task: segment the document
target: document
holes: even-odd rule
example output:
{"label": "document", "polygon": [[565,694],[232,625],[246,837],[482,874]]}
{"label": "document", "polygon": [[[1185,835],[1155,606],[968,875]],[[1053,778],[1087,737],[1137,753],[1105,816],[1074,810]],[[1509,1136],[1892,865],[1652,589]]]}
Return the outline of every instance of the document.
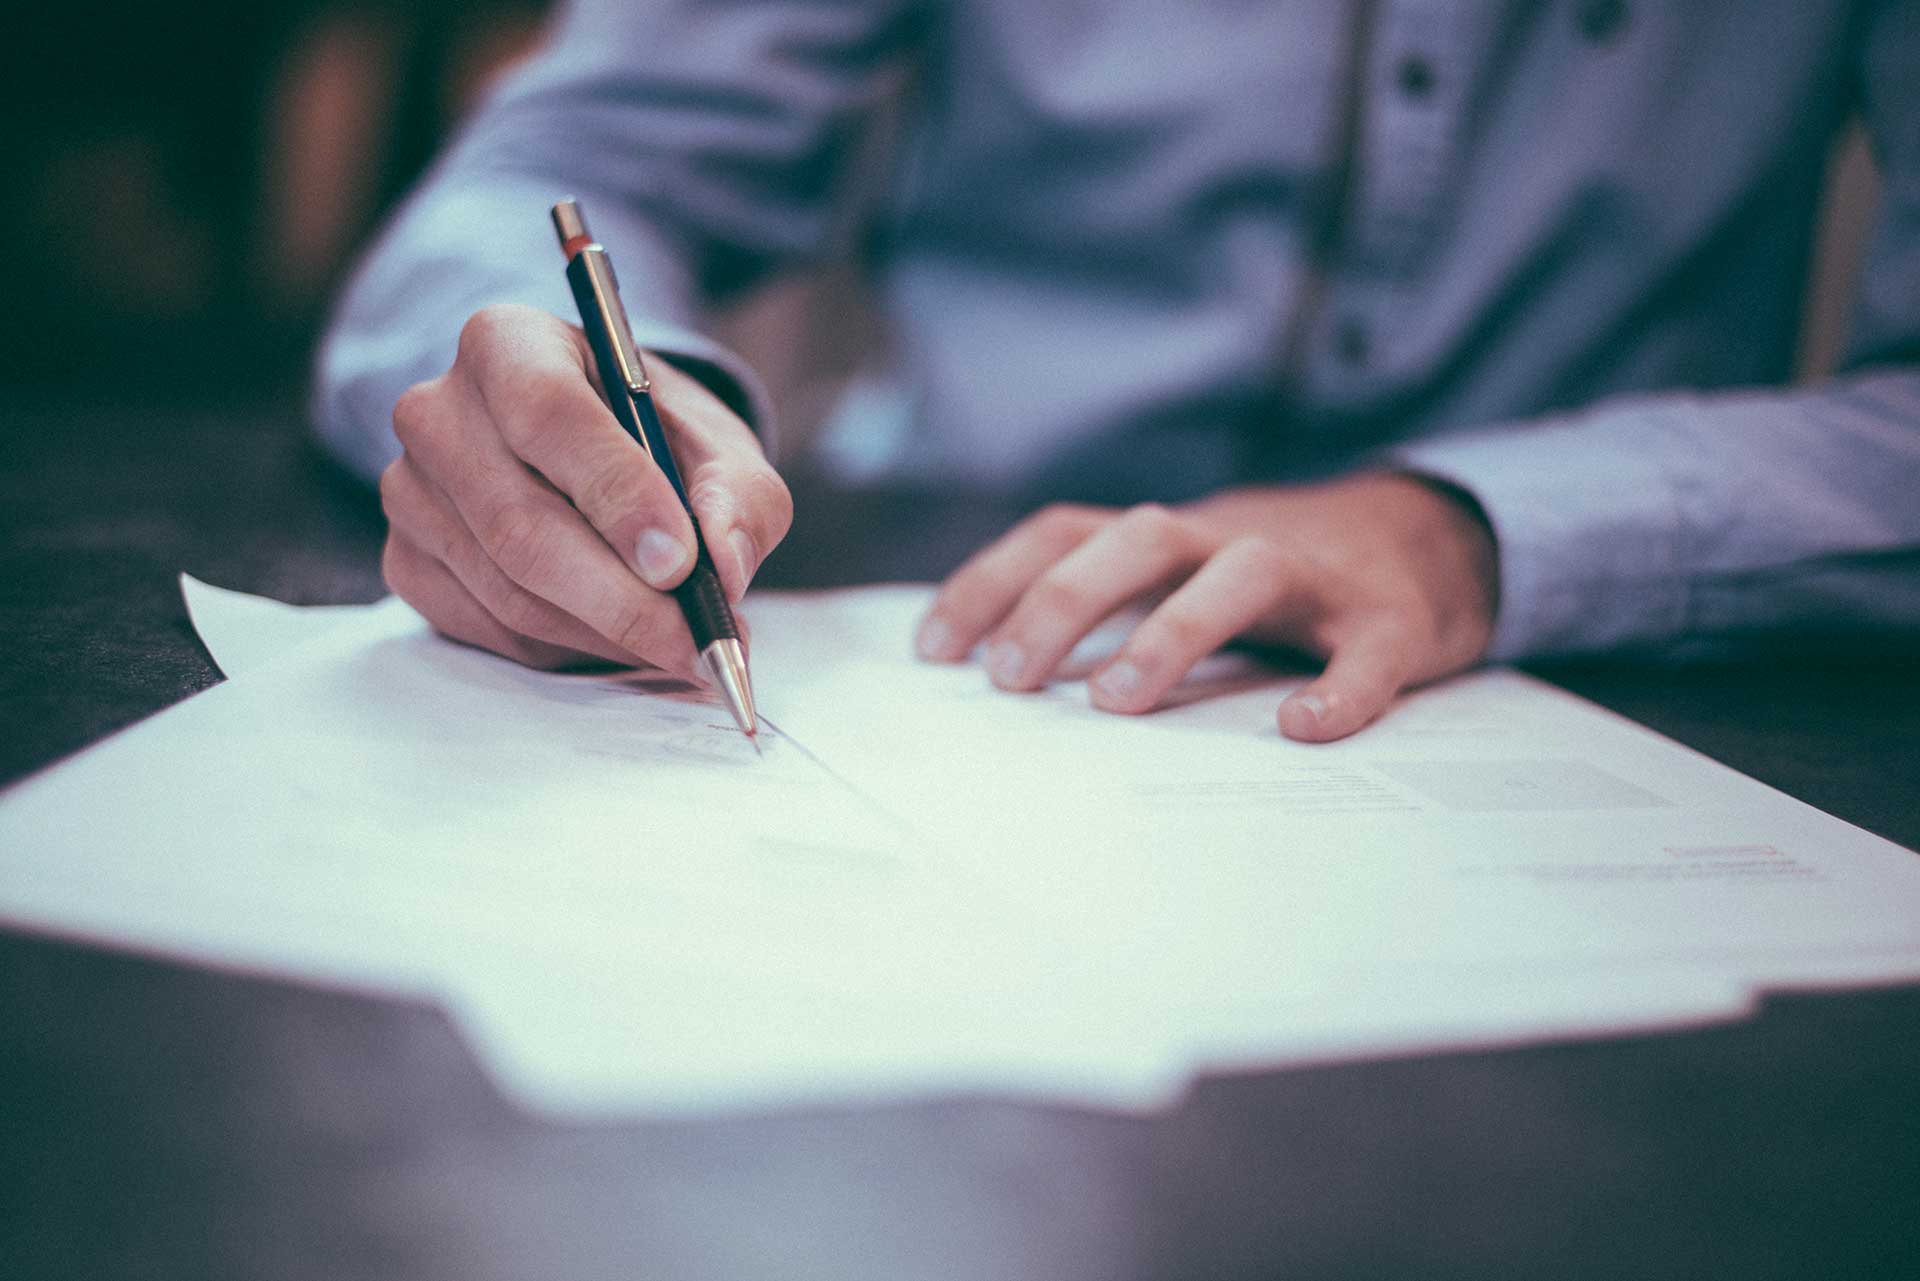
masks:
{"label": "document", "polygon": [[[279,608],[190,593],[220,663],[241,674],[0,798],[0,920],[205,963],[443,1001],[509,1094],[550,1112],[680,1111],[989,1089],[1134,1107],[1160,1100],[1181,1083],[1156,1047],[1069,983],[1086,965],[1019,910],[793,741],[772,714],[756,749],[709,696],[656,673],[561,675],[534,672],[435,637],[405,606],[377,605],[292,631]],[[286,647],[280,658],[260,660],[269,639]]]}
{"label": "document", "polygon": [[393,595],[374,605],[318,606],[294,606],[269,598],[221,588],[182,574],[179,581],[191,623],[224,677],[233,678],[278,659],[304,643],[318,638],[340,623],[354,620],[370,626],[370,620],[385,617],[411,626],[413,614],[404,601]]}
{"label": "document", "polygon": [[1272,712],[1292,680],[1229,653],[1207,662],[1160,713],[1127,719],[1094,712],[1073,680],[1028,697],[992,691],[977,669],[918,663],[908,649],[928,588],[893,587],[751,599],[756,687],[767,724],[758,753],[707,695],[656,673],[541,674],[435,637],[403,603],[298,611],[187,582],[194,622],[230,680],[0,796],[0,922],[223,966],[439,1000],[504,1089],[529,1107],[564,1115],[700,1112],[980,1091],[1129,1109],[1164,1104],[1196,1073],[1739,1018],[1764,986],[1876,982],[1920,976],[1920,859],[1562,692],[1511,671],[1482,672],[1409,696],[1378,726],[1338,745],[1300,746],[1277,736]]}

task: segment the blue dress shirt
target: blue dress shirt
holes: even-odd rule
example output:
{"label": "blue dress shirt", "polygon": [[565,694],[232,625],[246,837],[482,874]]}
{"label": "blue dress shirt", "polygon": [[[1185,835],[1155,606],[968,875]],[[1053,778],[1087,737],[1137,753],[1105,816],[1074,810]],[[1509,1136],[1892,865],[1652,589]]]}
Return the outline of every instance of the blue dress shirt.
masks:
{"label": "blue dress shirt", "polygon": [[[765,432],[770,418],[750,370],[700,333],[704,309],[787,265],[850,253],[856,234],[874,263],[913,409],[903,468],[958,485],[1119,501],[1180,499],[1233,483],[1311,478],[1386,463],[1444,478],[1477,498],[1498,536],[1502,585],[1494,658],[1821,632],[1910,635],[1920,624],[1920,3],[1793,0],[579,0],[561,15],[548,48],[497,92],[392,223],[345,293],[319,363],[316,418],[331,447],[370,475],[395,455],[389,412],[403,387],[447,368],[463,318],[487,302],[520,300],[572,316],[545,210],[560,194],[579,194],[617,264],[642,340],[704,376]],[[1817,386],[1787,388],[1823,171],[1836,134],[1855,115],[1864,118],[1885,183],[1842,374]],[[874,207],[850,211],[839,191],[864,122],[905,80],[904,139]]]}

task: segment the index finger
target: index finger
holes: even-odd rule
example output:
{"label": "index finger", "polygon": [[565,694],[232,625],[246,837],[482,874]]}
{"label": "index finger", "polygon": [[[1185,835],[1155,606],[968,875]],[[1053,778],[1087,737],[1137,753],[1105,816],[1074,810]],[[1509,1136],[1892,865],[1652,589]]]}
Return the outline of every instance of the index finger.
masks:
{"label": "index finger", "polygon": [[916,636],[916,647],[924,658],[954,662],[966,657],[982,637],[1008,614],[1028,587],[1045,570],[1092,535],[1111,515],[1098,509],[1058,503],[1035,514],[969,559],[943,583]]}
{"label": "index finger", "polygon": [[477,313],[462,338],[463,356],[472,348],[470,379],[509,449],[562,493],[615,551],[648,584],[663,591],[679,583],[694,564],[693,529],[686,508],[660,468],[622,426],[596,390],[590,374],[591,358],[583,336],[554,317],[496,316],[506,308]]}
{"label": "index finger", "polygon": [[672,599],[649,587],[553,485],[529,469],[494,431],[465,379],[431,394],[409,393],[395,409],[395,429],[407,451],[434,478],[471,536],[507,579],[586,624],[624,651],[676,670],[693,670],[691,637]]}
{"label": "index finger", "polygon": [[712,555],[729,601],[738,603],[759,566],[786,535],[793,521],[793,501],[787,486],[767,458],[760,441],[748,425],[699,380],[662,359],[650,362],[657,405],[703,538]]}

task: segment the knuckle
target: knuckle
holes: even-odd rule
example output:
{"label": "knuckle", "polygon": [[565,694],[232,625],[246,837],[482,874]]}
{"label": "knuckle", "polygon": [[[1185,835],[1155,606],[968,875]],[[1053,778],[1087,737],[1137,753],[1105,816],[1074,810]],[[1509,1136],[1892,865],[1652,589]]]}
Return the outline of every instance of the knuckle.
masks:
{"label": "knuckle", "polygon": [[734,507],[732,490],[720,479],[708,473],[701,475],[690,483],[687,492],[688,503],[706,518],[721,519],[732,514]]}
{"label": "knuckle", "polygon": [[574,332],[554,315],[524,304],[500,304],[486,306],[475,312],[462,327],[454,365],[468,381],[494,395],[504,390],[511,396],[530,372],[569,372],[584,380],[584,370],[558,354],[566,347],[577,347]]}
{"label": "knuckle", "polygon": [[1089,598],[1080,586],[1056,574],[1048,574],[1036,581],[1027,594],[1026,606],[1041,616],[1078,618],[1090,611]]}
{"label": "knuckle", "polygon": [[483,358],[485,354],[510,341],[516,329],[525,323],[526,308],[510,304],[490,304],[474,312],[463,325],[459,337],[457,350],[459,360],[466,361]]}
{"label": "knuckle", "polygon": [[1127,510],[1121,517],[1122,525],[1134,539],[1154,547],[1165,547],[1177,544],[1183,533],[1183,527],[1178,517],[1165,506],[1157,503],[1142,503]]}
{"label": "knuckle", "polygon": [[1031,528],[1042,535],[1057,537],[1077,536],[1088,524],[1091,510],[1082,504],[1055,502],[1041,508],[1028,522]]}
{"label": "knuckle", "polygon": [[1286,577],[1294,567],[1294,561],[1285,550],[1269,539],[1257,536],[1241,536],[1221,550],[1220,556],[1231,558],[1229,562],[1238,574],[1256,584],[1269,585]]}
{"label": "knuckle", "polygon": [[383,470],[378,481],[378,492],[382,509],[390,524],[397,523],[399,514],[404,508],[404,477],[400,474],[405,463],[397,459]]}
{"label": "knuckle", "polygon": [[1213,632],[1202,619],[1187,611],[1175,611],[1160,620],[1159,630],[1164,647],[1183,654],[1196,655],[1210,648]]}
{"label": "knuckle", "polygon": [[1049,544],[1059,545],[1074,544],[1086,536],[1095,520],[1091,508],[1079,503],[1049,503],[1023,522],[1023,528]]}
{"label": "knuckle", "polygon": [[484,521],[480,542],[491,560],[512,579],[521,582],[536,574],[543,566],[549,544],[545,514],[529,504],[510,502],[498,506]]}
{"label": "knuckle", "polygon": [[760,465],[750,470],[743,479],[744,499],[749,512],[758,514],[758,522],[774,542],[782,539],[792,526],[794,507],[791,492],[782,478],[770,466]]}
{"label": "knuckle", "polygon": [[975,611],[975,603],[993,587],[993,579],[978,565],[964,565],[948,577],[937,593],[931,612],[949,618],[967,618]]}
{"label": "knuckle", "polygon": [[1211,648],[1211,633],[1202,620],[1183,610],[1161,610],[1145,621],[1137,631],[1137,640],[1142,646],[1156,655],[1167,656],[1184,655],[1195,659]]}
{"label": "knuckle", "polygon": [[619,519],[650,513],[657,505],[658,496],[646,472],[638,465],[611,465],[594,469],[575,485],[576,492],[569,495],[577,508],[602,530]]}
{"label": "knuckle", "polygon": [[1034,512],[1021,523],[1023,527],[1032,531],[1043,534],[1051,532],[1063,526],[1067,519],[1063,504],[1051,503]]}
{"label": "knuckle", "polygon": [[411,385],[397,398],[392,411],[391,420],[394,433],[403,446],[412,446],[427,437],[438,418],[437,407],[440,380],[436,379]]}
{"label": "knuckle", "polygon": [[1292,553],[1301,571],[1329,581],[1342,581],[1367,577],[1387,568],[1374,550],[1356,545],[1353,540],[1337,537],[1303,538],[1291,546]]}

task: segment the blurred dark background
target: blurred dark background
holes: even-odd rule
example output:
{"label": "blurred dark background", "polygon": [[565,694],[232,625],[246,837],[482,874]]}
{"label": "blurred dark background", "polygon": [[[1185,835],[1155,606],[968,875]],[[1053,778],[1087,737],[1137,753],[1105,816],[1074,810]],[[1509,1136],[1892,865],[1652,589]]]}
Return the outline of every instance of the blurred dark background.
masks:
{"label": "blurred dark background", "polygon": [[[7,303],[0,311],[0,442],[51,408],[258,408],[261,422],[286,431],[300,418],[312,353],[329,299],[384,214],[416,179],[444,140],[504,71],[538,47],[550,0],[292,0],[164,5],[109,0],[97,6],[17,9],[0,33],[0,272]],[[874,334],[855,271],[840,269],[781,283],[714,321],[720,333],[762,370],[790,428],[800,432],[821,420]],[[802,326],[802,313],[831,307],[839,324]]]}
{"label": "blurred dark background", "polygon": [[295,402],[326,300],[380,215],[419,173],[441,140],[493,78],[537,40],[544,0],[371,0],[169,5],[110,0],[87,6],[21,6],[7,18],[0,53],[5,183],[0,185],[0,278],[9,282],[0,345],[0,391],[15,403],[74,398]]}

